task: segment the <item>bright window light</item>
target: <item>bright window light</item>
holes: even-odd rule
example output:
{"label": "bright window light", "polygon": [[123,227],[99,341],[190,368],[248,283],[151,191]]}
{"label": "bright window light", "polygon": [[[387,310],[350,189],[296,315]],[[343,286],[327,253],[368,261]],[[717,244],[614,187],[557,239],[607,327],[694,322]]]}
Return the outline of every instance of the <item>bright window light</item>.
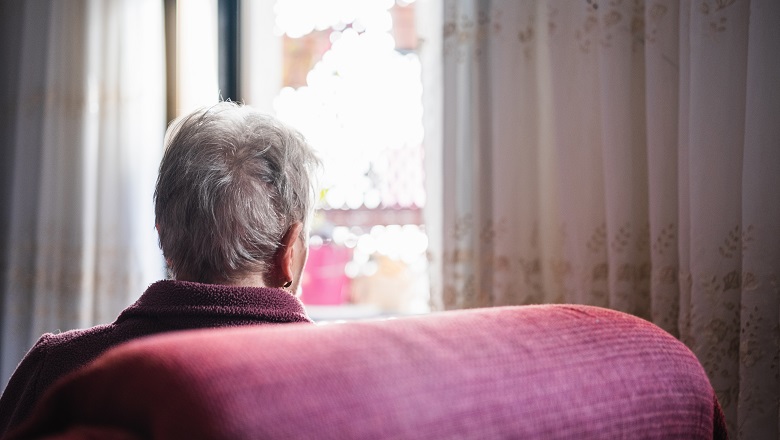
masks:
{"label": "bright window light", "polygon": [[[336,304],[348,302],[358,305],[370,304],[385,312],[418,313],[428,311],[427,238],[418,213],[425,203],[423,164],[423,121],[421,63],[413,47],[416,43],[410,1],[369,0],[277,0],[275,7],[275,31],[284,41],[284,86],[272,104],[277,117],[299,129],[318,152],[324,165],[319,203],[321,209],[313,228],[309,263],[303,282],[303,300],[308,304]],[[410,223],[384,216],[399,211],[418,212]],[[370,216],[360,221],[350,213]],[[393,19],[399,17],[404,20],[405,28]]]}

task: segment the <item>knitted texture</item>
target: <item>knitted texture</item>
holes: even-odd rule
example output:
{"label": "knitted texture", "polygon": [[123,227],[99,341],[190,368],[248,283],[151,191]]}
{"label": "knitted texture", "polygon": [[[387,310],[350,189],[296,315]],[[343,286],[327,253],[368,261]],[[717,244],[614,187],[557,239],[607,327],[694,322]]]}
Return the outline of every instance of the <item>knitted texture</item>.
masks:
{"label": "knitted texture", "polygon": [[622,313],[588,306],[546,305],[445,312],[428,316],[321,326],[290,325],[267,329],[243,328],[185,332],[145,339],[119,347],[54,387],[14,439],[59,434],[64,438],[85,438],[77,434],[92,425],[144,438],[241,439],[267,438],[400,439],[456,439],[533,438],[556,439],[722,439],[722,415],[704,370],[689,349],[654,324]]}

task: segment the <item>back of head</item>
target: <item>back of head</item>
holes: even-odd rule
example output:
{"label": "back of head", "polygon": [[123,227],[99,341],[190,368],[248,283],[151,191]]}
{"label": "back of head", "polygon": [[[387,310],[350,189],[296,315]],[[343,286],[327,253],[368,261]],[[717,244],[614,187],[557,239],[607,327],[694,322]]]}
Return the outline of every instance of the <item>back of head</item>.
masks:
{"label": "back of head", "polygon": [[166,136],[166,149],[160,167],[155,193],[155,216],[162,250],[173,276],[179,279],[207,283],[229,283],[249,274],[266,272],[284,234],[296,222],[303,223],[304,242],[314,201],[314,171],[320,163],[301,134],[272,117],[258,112],[250,107],[230,102],[223,102],[213,106],[199,109],[171,125]]}

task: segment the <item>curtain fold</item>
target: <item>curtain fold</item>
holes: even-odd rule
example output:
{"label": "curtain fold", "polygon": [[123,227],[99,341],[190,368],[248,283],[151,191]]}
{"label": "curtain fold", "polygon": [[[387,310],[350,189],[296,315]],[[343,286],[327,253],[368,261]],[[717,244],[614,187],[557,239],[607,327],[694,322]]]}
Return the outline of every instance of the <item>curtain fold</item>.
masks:
{"label": "curtain fold", "polygon": [[682,298],[678,276],[682,263],[678,246],[679,230],[684,229],[678,208],[682,198],[678,189],[684,187],[677,182],[687,182],[687,175],[678,179],[678,167],[682,162],[678,120],[681,109],[679,94],[680,88],[678,78],[682,81],[683,75],[680,61],[680,17],[680,12],[675,1],[656,2],[645,11],[646,35],[644,50],[645,60],[647,169],[648,193],[648,225],[653,241],[650,245],[651,268],[650,289],[652,293],[651,310],[652,321],[679,338],[682,333],[679,327]]}
{"label": "curtain fold", "polygon": [[20,20],[20,30],[18,63],[6,64],[20,70],[11,87],[18,89],[17,101],[9,103],[13,129],[3,140],[3,151],[12,158],[10,198],[3,207],[10,217],[4,235],[0,323],[2,327],[2,383],[3,387],[23,355],[42,333],[86,327],[111,321],[151,283],[163,276],[163,265],[156,241],[152,197],[165,127],[164,54],[162,3],[152,0],[68,1],[33,0],[16,9],[16,14],[2,20]]}
{"label": "curtain fold", "polygon": [[440,305],[450,308],[553,302],[572,302],[608,307],[649,319],[686,343],[702,361],[724,409],[732,435],[737,438],[778,438],[780,314],[780,180],[780,87],[780,36],[777,29],[780,5],[769,0],[705,0],[694,3],[665,0],[585,1],[547,0],[525,1],[444,0],[443,9],[442,235],[431,240],[433,267],[441,263]]}
{"label": "curtain fold", "polygon": [[679,245],[689,246],[691,282],[690,345],[710,374],[710,380],[717,393],[732,428],[736,428],[736,412],[739,389],[739,328],[739,311],[741,260],[744,231],[741,222],[741,198],[746,79],[749,2],[743,0],[718,9],[715,1],[707,7],[691,7],[689,33],[680,38],[688,38],[690,51],[689,108],[687,115],[689,155],[688,163],[690,232],[689,241]]}
{"label": "curtain fold", "polygon": [[780,360],[780,310],[778,306],[780,294],[780,172],[780,88],[777,83],[780,78],[780,29],[780,5],[770,0],[752,0],[750,7],[747,58],[747,84],[741,194],[742,258],[739,303],[739,386],[736,418],[742,439],[780,437],[778,414],[780,410],[780,382],[778,375]]}

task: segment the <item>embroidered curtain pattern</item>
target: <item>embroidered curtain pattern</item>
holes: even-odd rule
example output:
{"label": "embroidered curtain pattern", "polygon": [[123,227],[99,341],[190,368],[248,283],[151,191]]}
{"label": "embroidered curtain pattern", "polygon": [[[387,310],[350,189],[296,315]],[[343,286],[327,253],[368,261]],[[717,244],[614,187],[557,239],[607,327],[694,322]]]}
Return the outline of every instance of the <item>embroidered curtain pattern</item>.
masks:
{"label": "embroidered curtain pattern", "polygon": [[2,139],[3,156],[11,159],[4,167],[10,187],[1,207],[7,227],[0,231],[2,248],[0,288],[0,355],[2,366],[0,388],[4,386],[24,354],[44,332],[56,332],[110,322],[152,282],[163,277],[163,265],[155,234],[152,198],[165,128],[165,91],[163,21],[162,3],[152,0],[32,0],[9,7],[3,23],[17,32],[7,45],[16,44],[16,59],[3,67],[17,70],[8,88],[17,94],[3,103],[12,124]]}
{"label": "embroidered curtain pattern", "polygon": [[778,438],[780,299],[780,30],[780,4],[769,0],[703,0],[685,3],[670,0],[494,1],[444,0],[443,11],[442,233],[431,240],[432,267],[441,267],[436,302],[447,308],[554,302],[582,303],[613,308],[647,318],[685,342],[702,361],[724,409],[732,435],[738,438]]}

